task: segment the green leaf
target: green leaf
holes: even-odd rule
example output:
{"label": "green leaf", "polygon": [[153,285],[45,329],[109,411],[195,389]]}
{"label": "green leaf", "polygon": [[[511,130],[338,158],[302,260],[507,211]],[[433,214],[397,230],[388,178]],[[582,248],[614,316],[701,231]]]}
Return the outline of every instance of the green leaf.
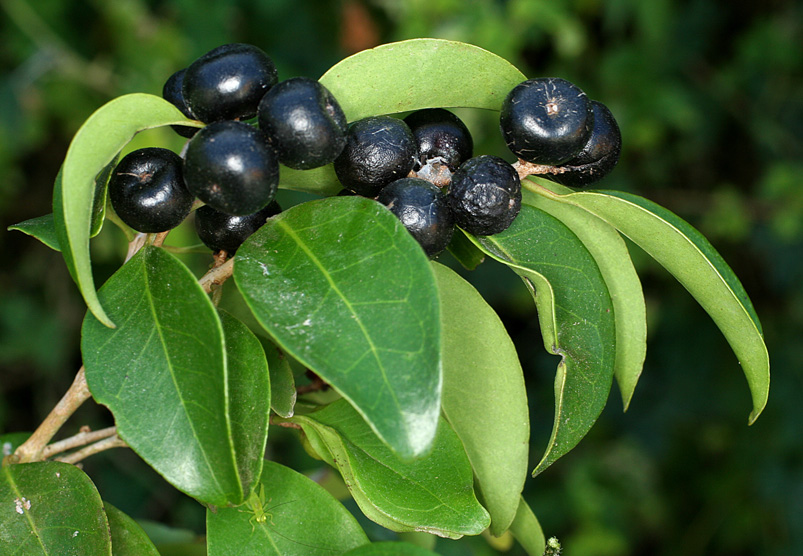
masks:
{"label": "green leaf", "polygon": [[66,155],[54,193],[54,219],[63,256],[91,312],[108,327],[114,326],[97,299],[91,268],[89,249],[89,239],[93,230],[93,219],[97,212],[95,203],[96,178],[113,160],[137,132],[149,128],[179,123],[199,127],[201,123],[186,119],[176,107],[162,98],[152,95],[138,93],[121,96],[107,103],[90,116],[74,136]]}
{"label": "green leaf", "polygon": [[56,251],[60,251],[59,243],[54,221],[53,214],[49,214],[30,219],[8,227],[8,231],[19,231],[37,239],[48,247]]}
{"label": "green leaf", "polygon": [[340,503],[319,485],[293,470],[274,462],[266,461],[261,478],[265,500],[261,500],[258,495],[250,500],[248,505],[235,508],[219,508],[207,511],[208,556],[329,556],[342,553],[369,542],[355,519]]}
{"label": "green leaf", "polygon": [[475,270],[485,259],[485,254],[470,241],[465,234],[459,233],[455,233],[447,247],[449,253],[467,270]]}
{"label": "green leaf", "polygon": [[219,311],[224,334],[227,360],[228,407],[231,425],[231,433],[240,480],[244,493],[250,492],[253,484],[258,482],[261,473],[268,433],[268,423],[271,399],[271,388],[266,355],[260,342],[247,326],[226,312]]}
{"label": "green leaf", "polygon": [[243,488],[232,440],[233,428],[229,416],[230,399],[227,395],[228,380],[223,333],[217,312],[191,272],[176,258],[160,248],[145,247],[114,274],[100,290],[100,298],[119,325],[116,329],[107,328],[88,312],[82,330],[82,350],[88,385],[96,401],[109,407],[115,418],[119,434],[139,455],[178,489],[204,502],[219,505],[242,502],[247,494]]}
{"label": "green leaf", "polygon": [[444,414],[461,440],[473,468],[483,504],[492,517],[491,533],[499,537],[514,519],[527,473],[529,449],[529,412],[523,375],[515,347],[498,316],[471,285],[445,266],[433,263],[440,294],[443,342],[443,367],[444,381],[442,403]]}
{"label": "green leaf", "polygon": [[108,520],[111,537],[113,556],[159,556],[159,553],[142,528],[130,517],[107,502],[104,502],[104,508]]}
{"label": "green leaf", "polygon": [[499,234],[476,239],[477,244],[491,256],[509,266],[522,277],[534,296],[545,347],[551,353],[561,356],[554,385],[556,402],[555,418],[551,438],[542,459],[532,473],[536,475],[574,447],[591,428],[604,407],[610,390],[614,371],[616,334],[612,301],[599,268],[586,247],[574,233],[557,219],[534,207],[524,205],[511,227]]}
{"label": "green leaf", "polygon": [[334,171],[333,165],[330,164],[325,166],[308,170],[298,170],[282,166],[280,170],[280,187],[284,189],[303,191],[323,196],[333,196],[343,189]]}
{"label": "green leaf", "polygon": [[293,371],[287,358],[282,352],[271,343],[265,347],[268,364],[270,371],[271,397],[271,408],[277,415],[287,418],[292,417],[294,413],[294,408],[297,397],[297,393]]}
{"label": "green leaf", "polygon": [[510,529],[514,536],[517,540],[527,552],[529,556],[542,556],[546,547],[546,540],[539,522],[527,503],[522,496],[516,516],[512,524]]}
{"label": "green leaf", "polygon": [[527,78],[506,60],[479,47],[460,42],[437,39],[413,39],[384,45],[373,49],[365,50],[343,60],[331,68],[320,78],[320,82],[337,98],[349,121],[380,114],[388,114],[435,107],[468,107],[499,110],[505,97],[512,88]]}
{"label": "green leaf", "polygon": [[343,556],[438,556],[436,553],[418,546],[404,542],[375,542],[346,552]]}
{"label": "green leaf", "polygon": [[367,517],[394,531],[423,531],[449,538],[480,534],[490,524],[490,517],[477,500],[474,493],[471,466],[459,438],[444,419],[440,421],[432,452],[426,458],[410,461],[402,460],[384,445],[355,410],[345,400],[339,400],[309,415],[297,415],[291,421],[301,426],[313,448],[330,464],[340,471],[355,500]]}
{"label": "green leaf", "polygon": [[668,210],[644,198],[631,194],[612,191],[579,192],[555,198],[561,201],[574,204],[601,218],[616,228],[643,249],[665,268],[688,290],[715,322],[735,353],[746,377],[753,401],[753,408],[749,416],[749,425],[755,421],[766,406],[769,388],[769,358],[759,319],[745,290],[736,276],[721,256],[700,232]]}
{"label": "green leaf", "polygon": [[[646,307],[640,280],[633,265],[627,246],[615,228],[584,210],[569,204],[559,202],[551,198],[524,190],[523,202],[542,210],[559,220],[576,234],[594,258],[604,279],[612,300],[616,326],[616,351],[615,374],[622,397],[624,409],[627,410],[643,368],[646,352]],[[566,187],[543,180],[547,188],[560,193],[572,193]]]}
{"label": "green leaf", "polygon": [[75,466],[58,462],[40,462],[34,463],[7,465],[0,468],[0,555],[53,556],[69,555],[73,556],[99,556],[112,554],[108,525],[99,494],[88,476]]}
{"label": "green leaf", "polygon": [[279,347],[321,377],[355,406],[382,439],[404,458],[418,457],[430,448],[437,426],[440,404],[441,378],[439,310],[436,284],[427,256],[398,219],[380,203],[359,197],[334,197],[300,204],[272,218],[240,247],[235,260],[234,278],[252,312]]}

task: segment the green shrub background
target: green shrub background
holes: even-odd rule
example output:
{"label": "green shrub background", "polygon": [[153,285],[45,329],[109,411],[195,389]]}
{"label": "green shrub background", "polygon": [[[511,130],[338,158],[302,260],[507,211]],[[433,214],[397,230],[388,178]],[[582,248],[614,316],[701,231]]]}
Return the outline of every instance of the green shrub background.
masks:
{"label": "green shrub background", "polygon": [[[619,167],[601,185],[642,194],[686,218],[709,238],[741,278],[761,317],[772,363],[773,380],[768,408],[752,428],[745,425],[751,402],[736,360],[712,322],[678,284],[646,257],[635,256],[647,296],[650,337],[644,373],[629,411],[623,415],[616,390],[597,425],[579,447],[527,486],[525,492],[547,535],[558,535],[570,556],[704,555],[722,556],[803,554],[803,287],[803,5],[795,1],[737,2],[706,0],[341,0],[232,0],[224,3],[207,0],[0,0],[0,208],[2,227],[49,212],[52,184],[71,137],[86,118],[105,101],[130,91],[159,94],[166,77],[208,50],[227,41],[258,44],[275,59],[281,79],[298,75],[317,77],[347,54],[382,43],[416,37],[447,38],[477,44],[511,61],[529,76],[562,76],[610,106],[621,126],[625,146]],[[0,233],[0,433],[34,428],[65,391],[80,363],[79,328],[85,308],[58,254],[16,231]],[[501,315],[520,350],[532,411],[534,460],[540,452],[551,429],[555,360],[543,353],[534,308],[518,279],[500,265],[484,264],[472,279]],[[133,516],[199,532],[203,526],[203,508],[169,487],[131,452],[120,450],[93,457],[84,466],[108,501]],[[98,284],[119,266],[125,253],[124,237],[110,226],[92,244]],[[476,151],[512,158],[502,145],[494,113],[461,112],[475,136]],[[303,470],[317,469],[290,434],[271,429],[270,457]],[[481,539],[438,542],[436,550],[445,555],[498,554]],[[112,424],[107,411],[87,403],[64,430],[73,434],[82,423],[97,427]],[[181,139],[167,129],[141,134],[132,146],[158,145],[180,150]],[[173,242],[197,243],[190,226],[174,232]],[[366,523],[368,534],[378,539],[390,534]],[[444,88],[462,76],[443,75]],[[283,192],[285,205],[301,199]]]}

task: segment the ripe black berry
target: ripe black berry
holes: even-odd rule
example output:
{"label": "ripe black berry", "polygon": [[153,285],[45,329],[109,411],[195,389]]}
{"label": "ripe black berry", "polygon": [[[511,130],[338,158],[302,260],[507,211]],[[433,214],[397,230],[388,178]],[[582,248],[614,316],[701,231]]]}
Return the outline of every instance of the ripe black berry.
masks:
{"label": "ripe black berry", "polygon": [[387,206],[400,220],[422,247],[428,256],[433,257],[445,249],[451,239],[454,228],[454,219],[445,195],[440,188],[425,180],[417,178],[404,178],[391,183],[380,191],[377,200]]}
{"label": "ripe black berry", "polygon": [[279,167],[275,153],[264,133],[245,123],[234,121],[225,121],[211,124],[202,129],[189,141],[184,162],[184,179],[189,190],[203,202],[219,211],[232,215],[247,215],[258,211],[268,205],[275,196],[279,178]]}
{"label": "ripe black berry", "polygon": [[278,155],[280,163],[295,169],[312,169],[332,163],[341,152],[346,142],[345,136],[348,127],[345,115],[333,95],[317,81],[303,77],[299,77],[286,80],[272,87],[260,101],[258,109],[258,120],[260,128],[267,134]]}
{"label": "ripe black berry", "polygon": [[277,71],[271,59],[260,49],[251,45],[235,43],[218,47],[201,56],[188,67],[184,76],[182,90],[184,98],[192,114],[203,122],[211,122],[234,119],[249,119],[256,116],[258,104],[262,97],[277,81]]}
{"label": "ripe black berry", "polygon": [[378,116],[363,119],[353,123],[348,130],[345,147],[334,163],[334,169],[338,178],[343,186],[363,196],[375,197],[383,187],[393,181],[406,177],[413,167],[417,150],[415,140],[408,126],[401,120],[386,116]]}
{"label": "ripe black berry", "polygon": [[200,239],[207,247],[216,252],[223,250],[230,255],[234,253],[244,241],[264,224],[268,218],[281,212],[281,206],[274,200],[264,208],[250,215],[240,216],[227,215],[208,206],[203,206],[195,211],[195,228]]}
{"label": "ripe black berry", "polygon": [[128,154],[119,163],[112,174],[108,187],[108,193],[113,209],[126,224],[138,232],[155,233],[169,230],[180,224],[189,213],[194,200],[193,196],[185,187],[182,177],[182,160],[177,154],[166,149],[158,148],[143,148]]}
{"label": "ripe black berry", "polygon": [[509,163],[498,157],[490,155],[480,155],[467,161],[453,174],[448,197],[457,225],[469,233],[476,235],[490,235],[498,233],[508,228],[519,212],[521,205],[521,185],[517,172]]}
{"label": "ripe black berry", "polygon": [[524,160],[535,164],[559,165],[576,156],[587,142],[593,126],[593,112],[591,103],[583,91],[569,81],[558,78],[540,78],[525,81],[513,88],[503,102],[500,118],[500,126],[506,144],[515,155]]}
{"label": "ripe black berry", "polygon": [[590,138],[578,155],[560,166],[562,173],[550,174],[545,174],[544,177],[561,184],[573,187],[580,187],[592,184],[607,175],[617,164],[621,150],[621,135],[617,122],[608,108],[603,104],[597,101],[592,101],[594,116],[594,125]]}
{"label": "ripe black berry", "polygon": [[439,108],[431,108],[417,111],[407,116],[404,120],[409,126],[418,145],[418,155],[415,170],[425,165],[428,161],[438,158],[453,172],[465,161],[472,157],[473,151],[473,140],[469,131],[463,122],[452,112]]}
{"label": "ripe black berry", "polygon": [[[163,86],[162,97],[174,105],[188,118],[195,119],[192,113],[186,103],[182,91],[183,80],[187,69],[181,69],[170,76]],[[171,126],[173,130],[180,135],[187,138],[191,137],[197,132],[198,128],[183,126]]]}

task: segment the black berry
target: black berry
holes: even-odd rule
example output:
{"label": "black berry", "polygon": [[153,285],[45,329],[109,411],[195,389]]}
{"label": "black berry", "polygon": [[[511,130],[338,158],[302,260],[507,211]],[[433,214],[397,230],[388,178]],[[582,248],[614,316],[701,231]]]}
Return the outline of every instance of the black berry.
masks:
{"label": "black berry", "polygon": [[332,163],[341,152],[346,142],[347,121],[343,112],[333,95],[317,81],[303,77],[299,77],[286,80],[274,86],[267,92],[259,103],[258,112],[259,127],[266,133],[276,150],[281,163],[295,169],[312,169]]}
{"label": "black berry", "polygon": [[234,216],[223,213],[208,206],[203,206],[195,211],[195,227],[200,240],[208,247],[216,252],[223,250],[230,255],[234,253],[244,241],[264,224],[268,218],[281,212],[281,206],[274,200],[264,208],[250,215]]}
{"label": "black berry", "polygon": [[404,178],[391,183],[380,191],[377,200],[387,206],[400,220],[411,234],[419,243],[429,257],[433,257],[445,249],[451,239],[454,228],[454,219],[445,195],[440,188],[425,180],[417,178]]}
{"label": "black berry", "polygon": [[108,194],[114,211],[128,226],[140,232],[155,233],[169,230],[180,224],[190,212],[194,199],[185,186],[182,177],[182,159],[170,150],[159,148],[144,148],[130,153],[121,160],[113,172],[108,185]]}
{"label": "black berry", "polygon": [[375,197],[382,188],[393,181],[406,177],[413,167],[417,150],[415,140],[408,126],[401,120],[386,116],[364,118],[350,125],[346,138],[346,144],[342,152],[334,161],[334,169],[339,180],[344,187],[364,196]]}
{"label": "black berry", "polygon": [[490,155],[480,155],[467,161],[453,174],[448,197],[457,225],[469,233],[476,235],[490,235],[498,233],[508,228],[519,212],[521,205],[521,185],[517,172],[509,163],[498,157]]}
{"label": "black berry", "polygon": [[418,146],[418,153],[415,171],[427,164],[430,160],[437,159],[448,166],[449,170],[453,172],[466,160],[472,157],[473,151],[473,142],[470,132],[460,118],[448,110],[437,108],[418,110],[407,116],[404,120],[410,128]]}
{"label": "black berry", "polygon": [[184,76],[182,90],[183,96],[192,114],[203,122],[211,122],[234,119],[249,119],[256,116],[258,105],[262,97],[277,81],[277,71],[271,59],[260,49],[251,45],[235,43],[218,47],[200,57],[188,67]]}
{"label": "black berry", "polygon": [[521,159],[535,164],[559,165],[576,156],[587,142],[593,127],[593,111],[590,100],[580,88],[566,80],[558,78],[540,78],[525,81],[513,88],[503,102],[500,118],[500,125],[505,142],[511,151]]}
{"label": "black berry", "polygon": [[589,185],[603,178],[616,166],[621,152],[621,135],[617,122],[608,108],[603,104],[597,101],[592,101],[594,116],[594,125],[590,138],[578,155],[560,166],[561,173],[543,175],[548,179],[572,187],[580,187]]}
{"label": "black berry", "polygon": [[[184,76],[186,72],[186,68],[178,71],[170,76],[163,86],[162,95],[164,99],[170,102],[174,105],[188,118],[195,119],[184,99],[182,88]],[[197,132],[198,128],[183,126],[171,126],[173,130],[180,135],[187,138],[191,137]]]}
{"label": "black berry", "polygon": [[234,121],[212,123],[200,130],[188,143],[184,163],[184,179],[190,192],[212,208],[231,215],[247,215],[259,211],[274,199],[279,179],[279,167],[275,153],[264,133],[245,123]]}

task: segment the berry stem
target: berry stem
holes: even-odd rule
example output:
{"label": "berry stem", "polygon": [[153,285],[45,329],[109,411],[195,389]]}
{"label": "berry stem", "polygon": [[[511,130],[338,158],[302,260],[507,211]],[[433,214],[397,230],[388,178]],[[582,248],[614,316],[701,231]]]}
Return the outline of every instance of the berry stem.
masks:
{"label": "berry stem", "polygon": [[215,266],[199,279],[200,284],[206,293],[211,293],[215,287],[222,285],[233,273],[234,259],[232,258],[227,260],[218,266]]}
{"label": "berry stem", "polygon": [[517,172],[521,181],[523,181],[528,175],[541,175],[548,174],[557,175],[568,171],[566,167],[535,164],[520,159],[512,165]]}
{"label": "berry stem", "polygon": [[44,453],[46,446],[66,421],[91,395],[86,382],[84,367],[82,366],[79,370],[71,386],[54,408],[27,441],[17,448],[13,455],[8,457],[11,463],[21,463],[41,461],[45,458]]}

